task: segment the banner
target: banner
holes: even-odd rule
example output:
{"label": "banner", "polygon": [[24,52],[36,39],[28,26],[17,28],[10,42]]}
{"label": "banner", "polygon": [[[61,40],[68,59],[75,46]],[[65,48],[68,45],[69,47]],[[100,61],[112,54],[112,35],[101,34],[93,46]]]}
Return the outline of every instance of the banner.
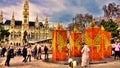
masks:
{"label": "banner", "polygon": [[85,29],[85,43],[89,46],[90,50],[90,60],[93,61],[100,60],[104,59],[104,55],[103,52],[104,54],[103,50],[104,46],[102,43],[103,42],[102,38],[101,29],[100,28],[96,28],[90,27],[92,28]]}
{"label": "banner", "polygon": [[65,61],[67,57],[66,55],[66,51],[67,43],[66,44],[67,38],[67,31],[65,30],[54,30],[52,34],[52,60],[55,61]]}
{"label": "banner", "polygon": [[82,42],[81,33],[78,33],[74,32],[70,34],[70,57],[81,57],[81,56]]}

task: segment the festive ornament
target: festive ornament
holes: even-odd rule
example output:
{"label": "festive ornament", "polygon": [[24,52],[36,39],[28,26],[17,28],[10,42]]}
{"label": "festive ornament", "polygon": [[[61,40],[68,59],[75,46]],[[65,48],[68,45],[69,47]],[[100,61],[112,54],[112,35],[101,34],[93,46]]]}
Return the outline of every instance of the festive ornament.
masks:
{"label": "festive ornament", "polygon": [[105,30],[103,26],[101,26],[101,30],[105,31],[103,30]]}
{"label": "festive ornament", "polygon": [[95,22],[93,20],[90,24],[90,27],[94,27],[95,26]]}
{"label": "festive ornament", "polygon": [[60,30],[61,28],[61,24],[59,22],[57,25],[57,29]]}
{"label": "festive ornament", "polygon": [[74,26],[74,32],[77,32],[77,28],[78,27]]}

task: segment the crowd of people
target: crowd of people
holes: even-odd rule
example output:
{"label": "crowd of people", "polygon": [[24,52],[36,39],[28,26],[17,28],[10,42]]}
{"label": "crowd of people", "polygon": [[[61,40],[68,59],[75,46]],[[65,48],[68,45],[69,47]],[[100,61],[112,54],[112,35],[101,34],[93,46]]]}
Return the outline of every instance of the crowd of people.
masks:
{"label": "crowd of people", "polygon": [[[43,59],[44,60],[48,60],[48,51],[49,49],[47,45],[42,45],[42,46],[39,44],[32,45],[26,46],[16,46],[16,47],[11,44],[10,46],[5,46],[7,47],[3,46],[3,48],[1,45],[0,50],[0,57],[6,57],[5,64],[5,66],[10,66],[10,62],[11,58],[14,58],[16,56],[23,56],[24,59],[20,62],[22,62],[26,63],[27,61],[31,62],[31,58],[33,57],[35,59],[39,60]],[[41,57],[42,54],[44,54],[44,58]]]}
{"label": "crowd of people", "polygon": [[[20,62],[22,62],[26,63],[27,61],[31,62],[31,58],[33,57],[34,59],[41,60],[41,59],[48,60],[48,55],[49,57],[48,52],[49,49],[48,46],[44,45],[44,46],[39,45],[41,44],[36,44],[34,45],[24,46],[20,46],[14,47],[16,46],[11,45],[7,47],[4,46],[0,47],[0,57],[5,57],[6,55],[6,58],[5,65],[8,66],[10,65],[10,61],[12,57],[13,58],[16,56],[23,56],[24,59]],[[82,52],[82,56],[81,60],[82,58],[81,66],[86,68],[89,64],[89,56],[90,50],[88,46],[84,43],[81,51]],[[115,43],[112,47],[112,49],[114,52],[114,59],[117,60],[115,59],[120,59],[120,43],[116,42]],[[41,57],[41,56],[44,52],[44,58]],[[43,50],[42,48],[43,46]]]}

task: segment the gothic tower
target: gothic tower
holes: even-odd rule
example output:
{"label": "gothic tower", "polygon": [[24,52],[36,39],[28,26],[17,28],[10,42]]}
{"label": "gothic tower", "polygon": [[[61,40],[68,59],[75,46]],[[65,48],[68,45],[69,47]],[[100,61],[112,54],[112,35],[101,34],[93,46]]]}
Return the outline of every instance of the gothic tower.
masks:
{"label": "gothic tower", "polygon": [[22,45],[25,45],[26,44],[27,36],[27,32],[29,25],[29,5],[28,0],[24,0],[23,12],[22,17],[22,23],[21,36],[21,41]]}
{"label": "gothic tower", "polygon": [[45,28],[48,28],[49,26],[48,21],[48,17],[46,17],[45,20],[45,25],[44,23]]}
{"label": "gothic tower", "polygon": [[[29,19],[29,5],[28,0],[24,0],[23,15],[22,18],[22,27],[23,29],[27,30],[28,29]],[[25,28],[26,28],[27,29],[25,29]]]}
{"label": "gothic tower", "polygon": [[49,25],[48,22],[48,17],[46,17],[45,20],[44,28],[45,30],[46,38],[47,40],[48,32]]}
{"label": "gothic tower", "polygon": [[38,15],[37,15],[35,23],[35,27],[38,28],[39,26],[39,20]]}
{"label": "gothic tower", "polygon": [[14,12],[13,12],[11,20],[11,29],[13,29],[15,24]]}
{"label": "gothic tower", "polygon": [[3,15],[1,10],[0,17],[0,24],[4,23],[3,22]]}

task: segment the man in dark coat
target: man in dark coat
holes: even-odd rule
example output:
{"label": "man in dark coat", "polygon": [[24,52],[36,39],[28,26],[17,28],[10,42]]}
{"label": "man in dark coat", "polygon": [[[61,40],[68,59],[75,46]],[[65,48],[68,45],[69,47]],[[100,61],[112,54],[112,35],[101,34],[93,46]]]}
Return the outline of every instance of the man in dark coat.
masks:
{"label": "man in dark coat", "polygon": [[22,62],[26,62],[27,53],[27,49],[24,45],[23,51],[22,49],[22,54],[23,58],[24,58]]}
{"label": "man in dark coat", "polygon": [[34,49],[34,59],[37,59],[37,46],[35,46]]}
{"label": "man in dark coat", "polygon": [[39,46],[38,50],[38,54],[37,59],[42,59],[41,56],[41,47]]}
{"label": "man in dark coat", "polygon": [[6,55],[4,55],[6,51],[7,51],[5,47],[3,47],[1,52],[2,54],[0,55],[4,57]]}
{"label": "man in dark coat", "polygon": [[15,54],[14,53],[14,49],[12,45],[11,48],[11,58],[14,58]]}
{"label": "man in dark coat", "polygon": [[12,48],[9,48],[7,51],[6,61],[5,62],[5,66],[10,66],[10,60],[12,56]]}
{"label": "man in dark coat", "polygon": [[48,58],[48,47],[46,45],[44,48],[45,56],[45,60],[49,59]]}

